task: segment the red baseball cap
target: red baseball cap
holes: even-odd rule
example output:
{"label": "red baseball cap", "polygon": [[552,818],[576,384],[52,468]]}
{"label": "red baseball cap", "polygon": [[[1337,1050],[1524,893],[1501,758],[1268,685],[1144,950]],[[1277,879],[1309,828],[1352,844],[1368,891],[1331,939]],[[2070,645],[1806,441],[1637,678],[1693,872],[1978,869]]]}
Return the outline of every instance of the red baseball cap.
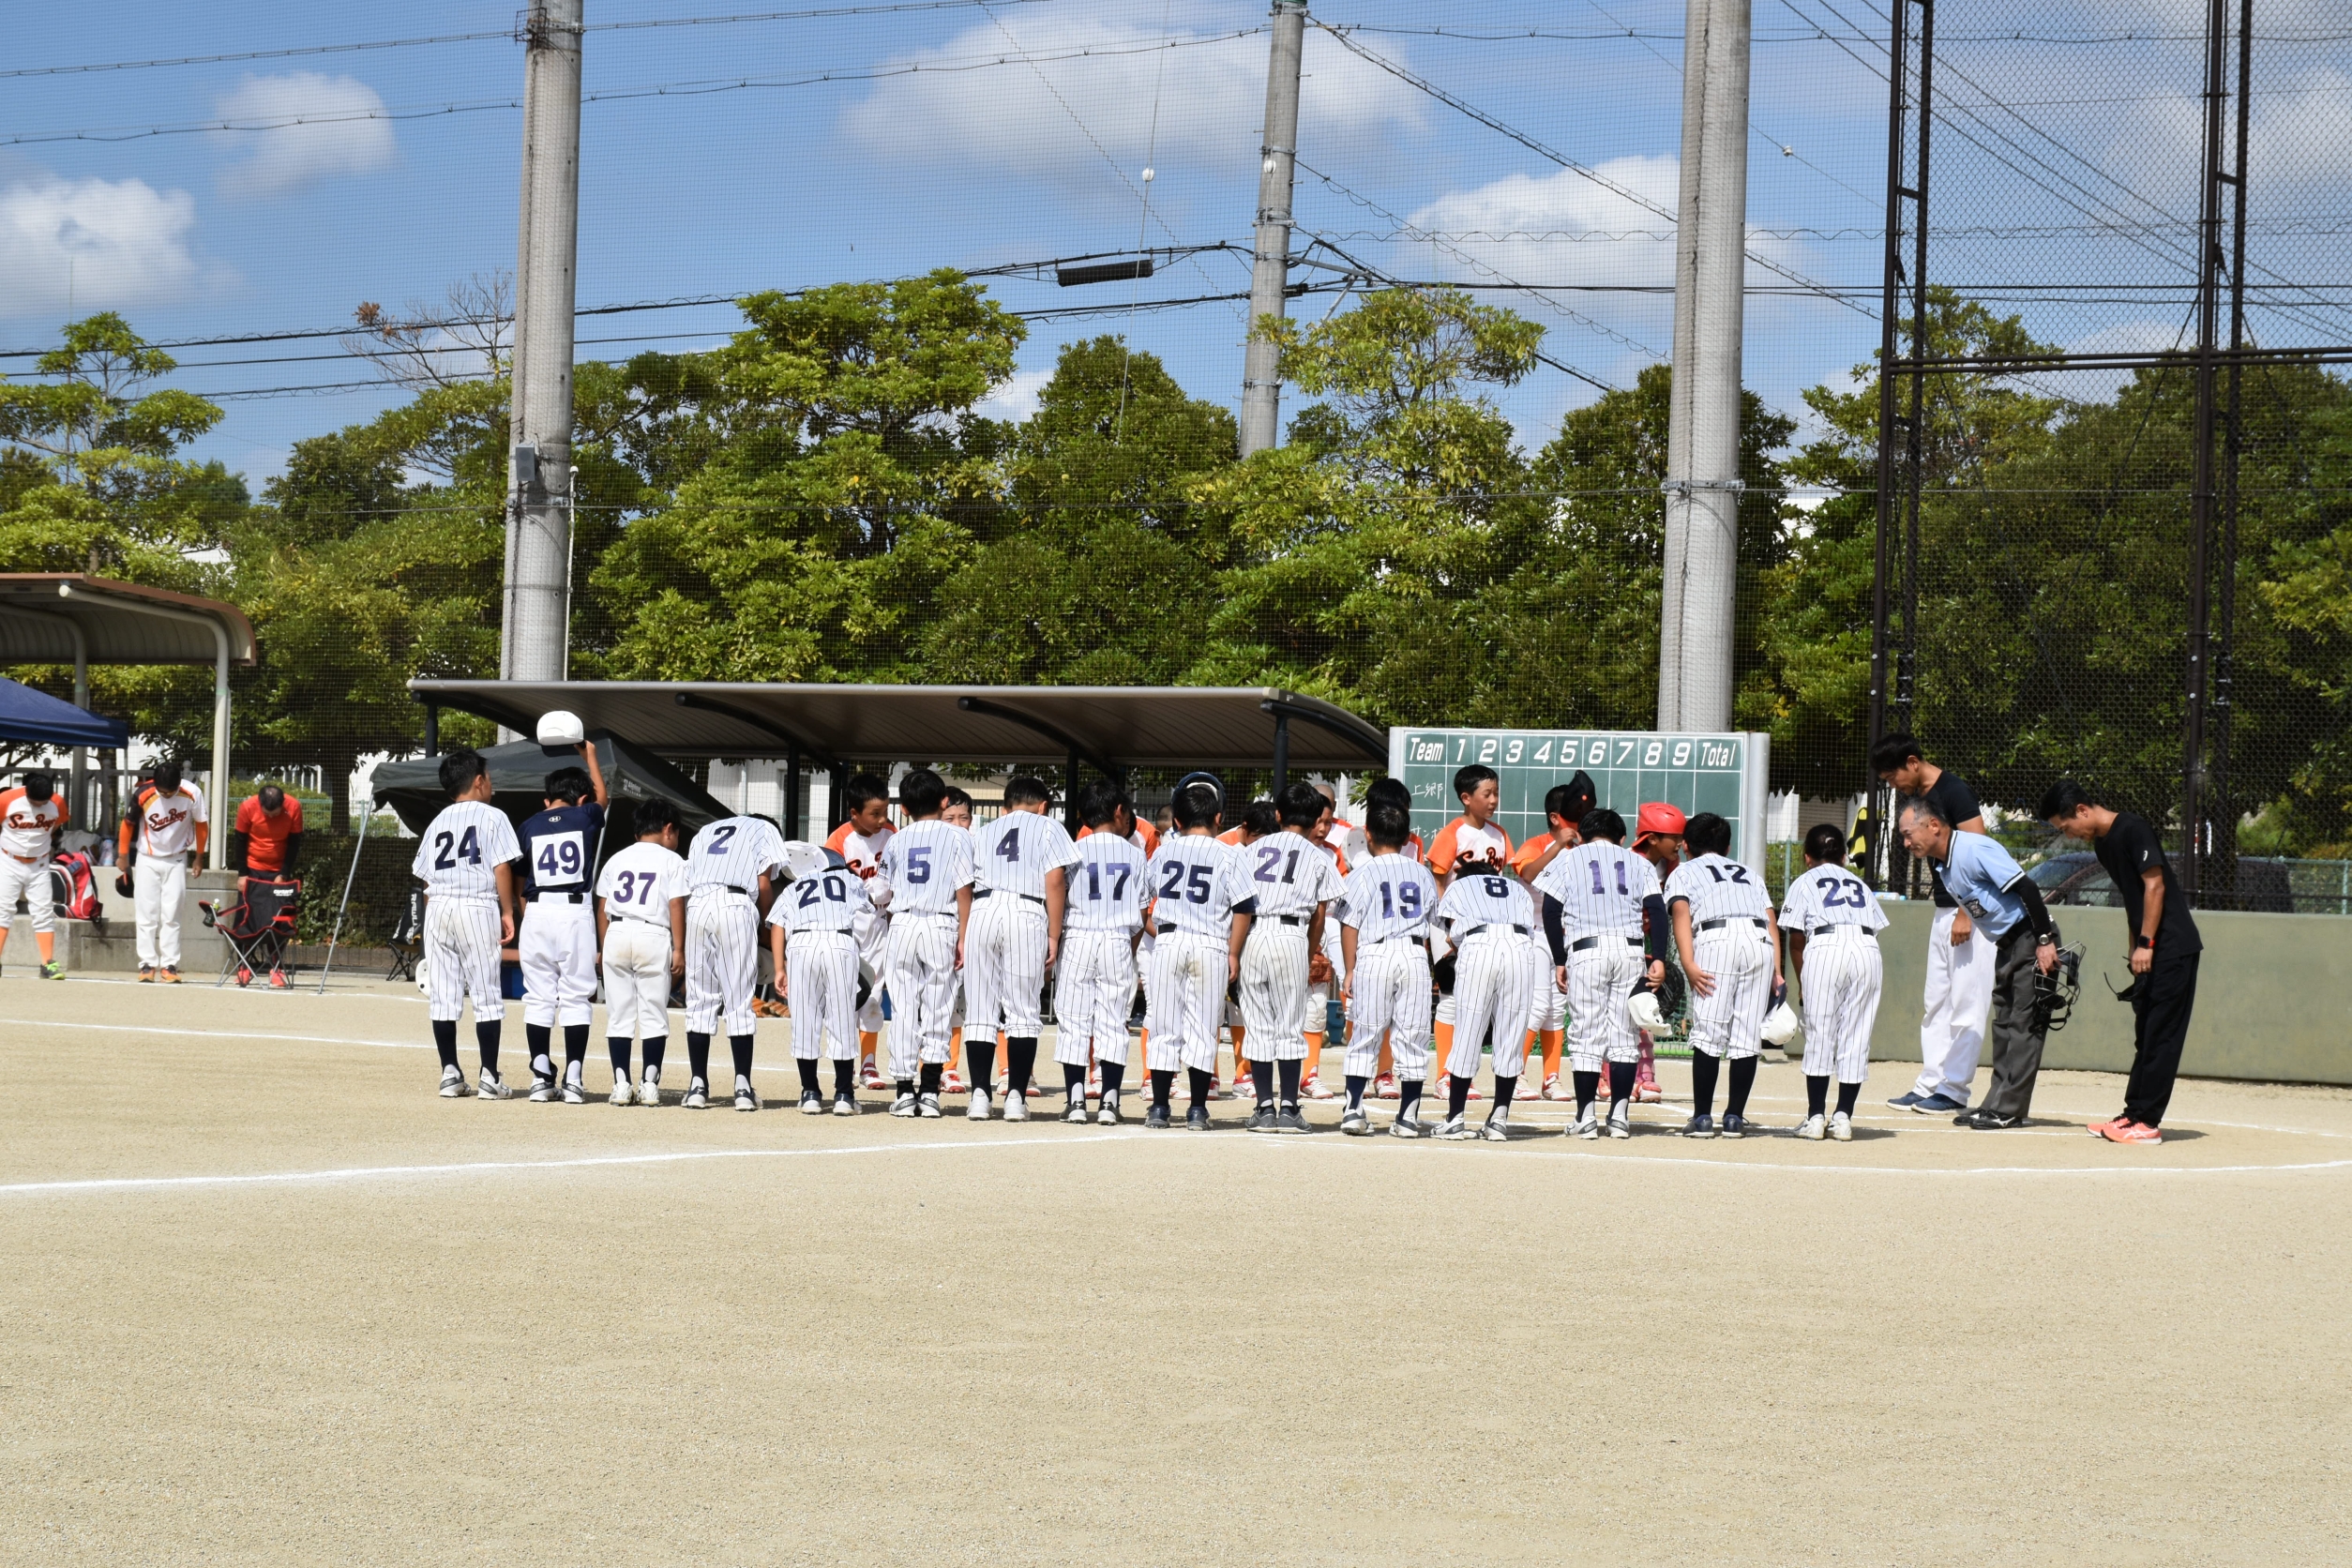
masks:
{"label": "red baseball cap", "polygon": [[1681,837],[1686,832],[1686,815],[1677,807],[1662,802],[1642,803],[1638,810],[1635,842],[1637,846],[1643,838],[1655,835]]}

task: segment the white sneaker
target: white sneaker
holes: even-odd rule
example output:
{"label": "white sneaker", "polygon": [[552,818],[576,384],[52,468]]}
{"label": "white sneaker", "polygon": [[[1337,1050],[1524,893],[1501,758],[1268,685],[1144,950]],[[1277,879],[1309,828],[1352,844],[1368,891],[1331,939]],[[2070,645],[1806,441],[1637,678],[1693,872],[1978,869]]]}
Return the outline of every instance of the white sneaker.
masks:
{"label": "white sneaker", "polygon": [[1596,1110],[1589,1107],[1585,1113],[1577,1119],[1571,1130],[1574,1137],[1590,1140],[1600,1138],[1600,1125]]}
{"label": "white sneaker", "polygon": [[940,1119],[943,1114],[938,1093],[919,1093],[916,1098],[915,1114],[922,1119]]}
{"label": "white sneaker", "polygon": [[832,1105],[832,1114],[837,1117],[854,1117],[860,1114],[859,1105],[853,1094],[845,1093],[837,1096]]}
{"label": "white sneaker", "polygon": [[701,1078],[692,1078],[681,1105],[687,1108],[705,1108],[709,1104],[707,1084]]}
{"label": "white sneaker", "polygon": [[1103,1097],[1095,1119],[1098,1125],[1116,1126],[1122,1123],[1119,1095],[1109,1094]]}
{"label": "white sneaker", "polygon": [[461,1069],[455,1067],[444,1068],[440,1082],[439,1092],[440,1097],[454,1098],[466,1096],[470,1092]]}
{"label": "white sneaker", "polygon": [[1499,1108],[1489,1115],[1482,1127],[1480,1137],[1484,1141],[1509,1142],[1508,1117],[1506,1109]]}
{"label": "white sneaker", "polygon": [[1025,1094],[1018,1092],[1008,1092],[1005,1096],[1003,1117],[1006,1122],[1025,1122],[1028,1118]]}
{"label": "white sneaker", "polygon": [[1821,1141],[1826,1135],[1827,1121],[1824,1115],[1817,1113],[1806,1116],[1796,1130],[1796,1137],[1806,1141]]}
{"label": "white sneaker", "polygon": [[514,1091],[495,1074],[485,1073],[479,1076],[475,1092],[478,1096],[487,1099],[505,1100],[514,1098]]}
{"label": "white sneaker", "polygon": [[1066,1124],[1085,1124],[1089,1120],[1089,1116],[1084,1099],[1080,1097],[1069,1100],[1063,1120]]}
{"label": "white sneaker", "polygon": [[533,1084],[527,1097],[530,1103],[549,1103],[556,1099],[556,1083],[552,1078],[535,1076]]}
{"label": "white sneaker", "polygon": [[912,1092],[897,1095],[889,1112],[891,1116],[901,1118],[914,1118],[917,1114],[917,1104],[916,1097]]}
{"label": "white sneaker", "polygon": [[1613,1109],[1607,1123],[1608,1136],[1612,1138],[1629,1138],[1631,1135],[1629,1112],[1625,1106],[1621,1105]]}
{"label": "white sneaker", "polygon": [[991,1098],[989,1091],[975,1089],[971,1093],[967,1112],[967,1120],[981,1122],[989,1120],[991,1113]]}
{"label": "white sneaker", "polygon": [[1468,1127],[1465,1117],[1455,1116],[1447,1119],[1435,1129],[1431,1136],[1439,1140],[1472,1140],[1481,1137],[1480,1131]]}
{"label": "white sneaker", "polygon": [[580,1081],[567,1078],[563,1085],[561,1093],[562,1102],[567,1105],[584,1105],[587,1098],[584,1090],[584,1086]]}
{"label": "white sneaker", "polygon": [[812,1089],[804,1091],[799,1099],[799,1110],[806,1115],[826,1115],[827,1107],[821,1092]]}
{"label": "white sneaker", "polygon": [[1828,1136],[1832,1141],[1848,1142],[1852,1140],[1853,1133],[1850,1114],[1843,1111],[1833,1112],[1829,1122]]}
{"label": "white sneaker", "polygon": [[1344,1135],[1360,1137],[1371,1135],[1372,1129],[1367,1113],[1360,1106],[1343,1110],[1339,1124],[1339,1131]]}
{"label": "white sneaker", "polygon": [[626,1078],[616,1078],[611,1088],[609,1104],[617,1107],[627,1107],[636,1102],[631,1084]]}
{"label": "white sneaker", "polygon": [[733,1107],[737,1111],[753,1112],[761,1109],[761,1102],[754,1087],[746,1082],[738,1085],[733,1093]]}
{"label": "white sneaker", "polygon": [[644,1107],[658,1107],[661,1102],[657,1077],[649,1075],[641,1078],[637,1088],[636,1104]]}

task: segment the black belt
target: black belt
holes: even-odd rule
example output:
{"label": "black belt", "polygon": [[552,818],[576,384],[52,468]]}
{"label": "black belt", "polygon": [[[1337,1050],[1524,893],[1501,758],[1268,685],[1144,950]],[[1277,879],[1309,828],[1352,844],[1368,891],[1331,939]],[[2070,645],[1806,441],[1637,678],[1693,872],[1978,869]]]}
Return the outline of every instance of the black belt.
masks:
{"label": "black belt", "polygon": [[1464,939],[1489,931],[1498,931],[1506,930],[1522,935],[1529,935],[1530,927],[1521,924],[1489,923],[1476,927],[1464,933]]}
{"label": "black belt", "polygon": [[1751,925],[1759,929],[1766,928],[1768,923],[1756,917],[1726,917],[1701,921],[1698,927],[1702,931],[1718,929],[1736,924],[1743,923]]}
{"label": "black belt", "polygon": [[583,892],[562,893],[557,891],[526,895],[525,903],[551,902],[574,905],[584,903],[589,896]]}
{"label": "black belt", "polygon": [[1621,937],[1615,938],[1596,935],[1576,940],[1568,944],[1570,951],[1578,952],[1592,949],[1610,940],[1622,940],[1630,946],[1638,948],[1643,944],[1640,937]]}
{"label": "black belt", "polygon": [[1813,937],[1820,937],[1842,931],[1848,931],[1868,939],[1875,941],[1875,933],[1850,923],[1839,923],[1810,927],[1809,935]]}
{"label": "black belt", "polygon": [[1262,918],[1288,926],[1302,927],[1309,923],[1308,917],[1282,914],[1266,915]]}
{"label": "black belt", "polygon": [[[1041,907],[1047,907],[1047,900],[1040,896],[1020,893],[1016,896],[1026,901],[1036,904]],[[992,889],[982,889],[974,892],[972,897],[975,901],[988,897],[1000,890]]]}
{"label": "black belt", "polygon": [[1377,939],[1363,945],[1380,945],[1392,942],[1404,942],[1425,948],[1428,946],[1428,938],[1421,936],[1397,935]]}

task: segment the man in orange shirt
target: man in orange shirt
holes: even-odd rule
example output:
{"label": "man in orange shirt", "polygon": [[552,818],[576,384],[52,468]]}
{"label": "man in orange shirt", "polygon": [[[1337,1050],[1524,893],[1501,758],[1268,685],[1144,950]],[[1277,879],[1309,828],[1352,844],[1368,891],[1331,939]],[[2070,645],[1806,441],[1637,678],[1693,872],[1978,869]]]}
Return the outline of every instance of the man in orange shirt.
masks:
{"label": "man in orange shirt", "polygon": [[[1500,807],[1499,776],[1490,767],[1470,763],[1457,771],[1452,782],[1463,813],[1447,823],[1430,843],[1426,862],[1441,891],[1462,870],[1501,870],[1508,866],[1513,849],[1508,836],[1492,819]],[[1452,966],[1440,957],[1441,994],[1436,1007],[1433,1022],[1436,1061],[1445,1061],[1451,1051],[1455,1018],[1451,981]],[[1481,1092],[1472,1087],[1470,1099],[1484,1098]]]}
{"label": "man in orange shirt", "polygon": [[288,795],[279,785],[267,783],[239,805],[234,822],[231,851],[233,867],[254,878],[285,878],[293,875],[306,837],[303,808],[298,798]]}
{"label": "man in orange shirt", "polygon": [[63,979],[64,972],[54,959],[54,914],[49,867],[56,832],[64,827],[68,816],[66,801],[56,793],[54,776],[43,770],[25,773],[20,786],[0,793],[0,947],[4,947],[12,925],[12,912],[20,896],[27,905],[39,958],[38,973],[42,979]]}
{"label": "man in orange shirt", "polygon": [[[1587,774],[1579,770],[1568,783],[1552,787],[1545,796],[1548,834],[1529,839],[1511,856],[1510,867],[1531,890],[1536,878],[1559,853],[1582,842],[1576,824],[1597,806],[1596,789]],[[1543,1061],[1542,1097],[1548,1100],[1573,1100],[1574,1090],[1560,1084],[1560,1066],[1564,1048],[1565,998],[1545,943],[1534,943],[1533,960],[1541,972],[1533,976],[1533,1003],[1528,1024],[1528,1044],[1530,1056],[1540,1048]],[[1539,911],[1546,896],[1532,894]]]}

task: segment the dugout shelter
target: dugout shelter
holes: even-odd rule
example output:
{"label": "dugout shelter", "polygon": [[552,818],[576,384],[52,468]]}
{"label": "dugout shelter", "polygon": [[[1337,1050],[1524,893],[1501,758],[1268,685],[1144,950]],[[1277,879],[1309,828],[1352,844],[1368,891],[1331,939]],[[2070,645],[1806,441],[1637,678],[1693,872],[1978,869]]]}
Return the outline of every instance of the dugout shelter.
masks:
{"label": "dugout shelter", "polygon": [[[627,742],[593,728],[589,732],[609,792],[607,849],[633,842],[633,803],[653,798],[666,799],[677,811],[686,835],[733,813],[672,765]],[[546,779],[557,769],[582,765],[579,754],[570,746],[545,746],[527,739],[483,749],[491,777],[493,804],[518,824],[544,807]],[[438,755],[382,762],[376,767],[370,782],[376,806],[390,807],[409,832],[420,834],[449,802],[440,786]]]}
{"label": "dugout shelter", "polygon": [[1388,731],[1334,703],[1274,687],[1000,686],[638,682],[521,682],[414,680],[411,691],[427,708],[428,752],[437,751],[437,715],[443,708],[471,713],[520,732],[532,732],[540,714],[562,709],[657,758],[686,760],[783,756],[787,762],[785,837],[802,837],[800,780],[807,768],[831,774],[836,812],[846,775],[856,765],[899,761],[1065,768],[1064,798],[1073,798],[1085,767],[1123,785],[1129,771],[1271,767],[1278,790],[1292,767],[1342,772],[1387,762]]}

